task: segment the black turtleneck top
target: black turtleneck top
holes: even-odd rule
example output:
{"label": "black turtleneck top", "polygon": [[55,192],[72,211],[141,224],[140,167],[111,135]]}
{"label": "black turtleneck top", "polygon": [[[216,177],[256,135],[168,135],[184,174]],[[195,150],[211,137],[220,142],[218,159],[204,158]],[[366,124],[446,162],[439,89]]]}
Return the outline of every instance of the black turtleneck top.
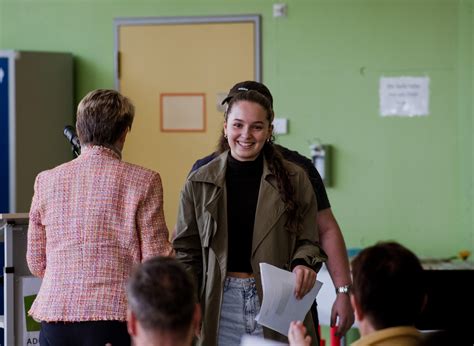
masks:
{"label": "black turtleneck top", "polygon": [[251,260],[251,254],[254,225],[261,178],[263,171],[263,156],[261,153],[255,161],[239,161],[234,159],[229,153],[227,163],[226,179],[227,197],[228,248],[227,270],[230,272],[241,272],[252,273]]}

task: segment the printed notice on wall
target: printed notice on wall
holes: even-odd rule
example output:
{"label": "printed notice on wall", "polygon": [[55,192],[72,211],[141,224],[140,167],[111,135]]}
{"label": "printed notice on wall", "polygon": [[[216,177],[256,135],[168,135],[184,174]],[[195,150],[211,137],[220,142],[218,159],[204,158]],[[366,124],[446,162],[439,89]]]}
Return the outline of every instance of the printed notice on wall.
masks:
{"label": "printed notice on wall", "polygon": [[380,80],[379,92],[380,102],[380,116],[427,116],[429,113],[429,77],[381,77]]}

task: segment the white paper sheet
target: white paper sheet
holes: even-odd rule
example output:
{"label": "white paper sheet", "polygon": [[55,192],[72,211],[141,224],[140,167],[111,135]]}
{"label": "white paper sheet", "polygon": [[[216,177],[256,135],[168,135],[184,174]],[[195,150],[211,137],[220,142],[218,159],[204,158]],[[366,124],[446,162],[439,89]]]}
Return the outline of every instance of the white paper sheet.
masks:
{"label": "white paper sheet", "polygon": [[317,281],[311,291],[300,300],[297,300],[294,295],[296,276],[294,273],[287,271],[266,263],[260,263],[261,278],[263,290],[263,298],[260,311],[255,320],[260,324],[272,329],[284,335],[288,336],[288,331],[291,321],[303,320],[315,299],[323,283]]}
{"label": "white paper sheet", "polygon": [[248,334],[244,334],[241,340],[241,342],[240,346],[287,346],[287,344],[275,341],[274,340],[264,339],[261,337],[253,336]]}

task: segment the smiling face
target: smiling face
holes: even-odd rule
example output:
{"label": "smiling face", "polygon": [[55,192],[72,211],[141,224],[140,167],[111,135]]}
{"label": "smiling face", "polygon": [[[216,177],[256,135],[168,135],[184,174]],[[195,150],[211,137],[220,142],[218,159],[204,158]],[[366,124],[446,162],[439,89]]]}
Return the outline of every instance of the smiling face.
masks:
{"label": "smiling face", "polygon": [[227,137],[227,140],[230,147],[232,157],[240,161],[252,161],[257,158],[264,146],[266,141],[272,136],[272,127],[267,117],[267,112],[259,103],[243,100],[235,103],[227,114],[227,118],[224,124],[224,132]]}

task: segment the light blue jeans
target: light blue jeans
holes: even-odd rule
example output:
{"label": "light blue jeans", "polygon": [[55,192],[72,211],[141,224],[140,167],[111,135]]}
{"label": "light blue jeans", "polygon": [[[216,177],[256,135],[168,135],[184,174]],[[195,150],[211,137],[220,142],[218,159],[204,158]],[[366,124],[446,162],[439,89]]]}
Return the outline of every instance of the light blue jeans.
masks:
{"label": "light blue jeans", "polygon": [[223,346],[236,346],[240,345],[241,339],[244,334],[263,337],[263,328],[255,320],[256,315],[260,312],[260,304],[256,289],[255,278],[249,278],[245,279],[230,277],[226,277],[223,292],[223,299],[220,317],[218,339],[218,345]]}

